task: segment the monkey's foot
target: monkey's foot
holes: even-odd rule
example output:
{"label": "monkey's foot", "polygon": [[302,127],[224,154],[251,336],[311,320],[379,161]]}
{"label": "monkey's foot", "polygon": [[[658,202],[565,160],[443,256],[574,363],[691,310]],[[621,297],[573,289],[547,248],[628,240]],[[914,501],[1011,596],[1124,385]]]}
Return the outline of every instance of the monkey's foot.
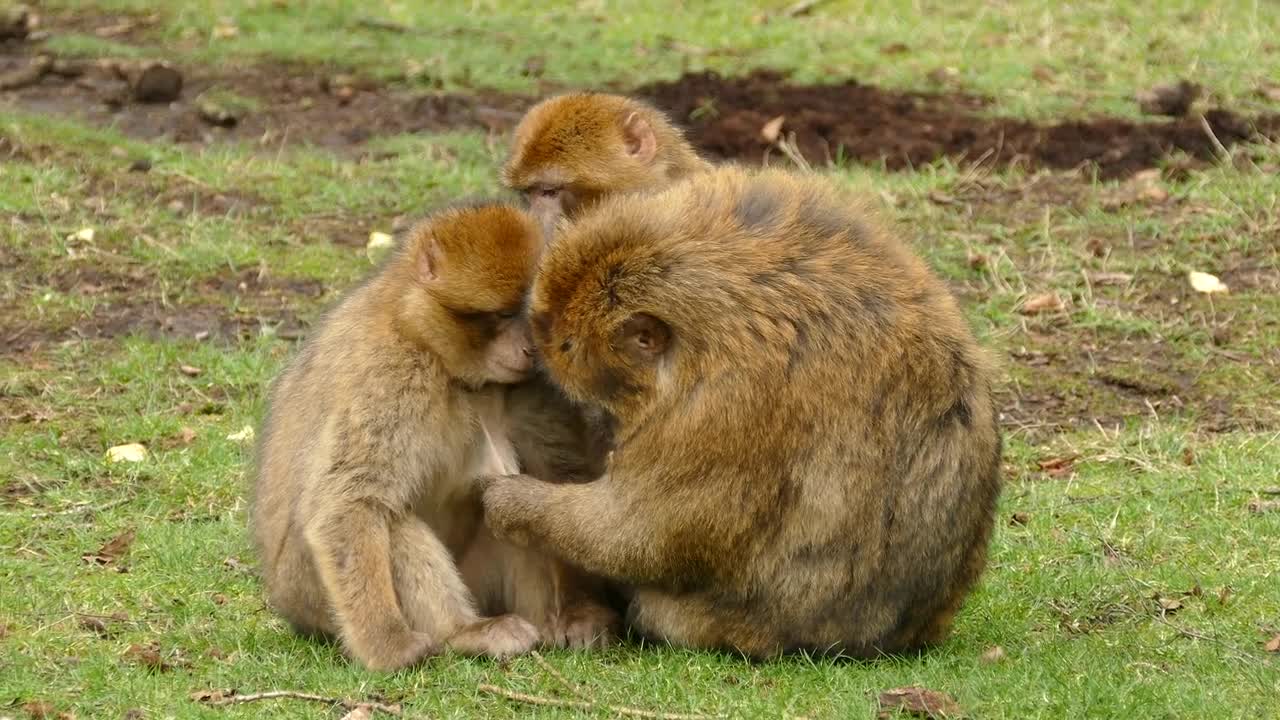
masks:
{"label": "monkey's foot", "polygon": [[392,671],[412,666],[424,659],[439,653],[439,647],[428,634],[413,632],[407,632],[379,637],[370,637],[346,644],[347,654],[355,659],[371,671]]}
{"label": "monkey's foot", "polygon": [[553,620],[549,626],[544,629],[544,639],[549,646],[558,648],[581,649],[601,649],[617,643],[622,621],[618,614],[609,608],[592,603],[583,603],[569,608]]}
{"label": "monkey's foot", "polygon": [[508,614],[482,620],[464,628],[449,639],[448,644],[454,651],[467,655],[484,656],[501,659],[527,653],[535,649],[541,641],[540,633],[531,623],[514,614]]}

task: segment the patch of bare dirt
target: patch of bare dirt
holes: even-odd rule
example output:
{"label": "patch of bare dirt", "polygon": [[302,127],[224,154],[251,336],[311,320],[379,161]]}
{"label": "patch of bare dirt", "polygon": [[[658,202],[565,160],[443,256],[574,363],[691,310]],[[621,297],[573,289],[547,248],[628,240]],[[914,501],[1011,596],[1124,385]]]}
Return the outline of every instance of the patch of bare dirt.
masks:
{"label": "patch of bare dirt", "polygon": [[[1220,107],[1199,115],[1142,122],[1106,116],[1045,124],[992,115],[989,100],[964,93],[901,92],[850,81],[827,85],[798,85],[776,71],[759,70],[730,79],[709,71],[636,88],[633,93],[649,99],[689,127],[691,140],[711,157],[759,163],[776,150],[777,137],[792,138],[797,151],[813,164],[845,161],[907,169],[946,158],[999,166],[1018,164],[1033,168],[1095,167],[1103,178],[1125,177],[1157,165],[1176,152],[1206,163],[1223,148],[1263,138],[1280,139],[1280,113],[1248,117]],[[468,93],[443,93],[383,85],[336,68],[264,63],[228,68],[182,66],[182,89],[174,102],[138,103],[119,64],[79,62],[47,58],[48,68],[35,82],[0,93],[0,103],[32,111],[74,115],[95,123],[112,125],[133,136],[202,143],[228,139],[249,141],[268,147],[301,142],[352,153],[374,136],[468,127],[499,131],[509,129],[536,98],[479,90]],[[72,14],[50,18],[48,32],[88,32],[123,42],[144,43],[154,16],[95,18]],[[0,46],[0,78],[41,62],[39,42],[10,43]],[[775,133],[762,132],[773,120]]]}
{"label": "patch of bare dirt", "polygon": [[268,330],[285,339],[301,339],[311,317],[325,299],[326,287],[317,280],[268,276],[255,270],[229,271],[193,281],[191,297],[171,302],[157,295],[153,277],[141,268],[117,269],[103,266],[75,265],[62,268],[47,276],[29,278],[25,284],[32,290],[45,287],[96,300],[90,309],[71,321],[43,323],[18,320],[0,322],[0,355],[18,355],[68,341],[108,339],[132,335],[160,338],[238,342]]}
{"label": "patch of bare dirt", "polygon": [[890,169],[906,169],[950,158],[999,166],[1019,164],[1032,168],[1068,169],[1093,165],[1103,178],[1125,177],[1150,167],[1177,151],[1207,162],[1218,153],[1216,141],[1226,148],[1261,137],[1280,138],[1280,113],[1249,118],[1225,109],[1214,109],[1203,114],[1213,138],[1197,116],[1147,122],[1105,117],[1042,124],[981,114],[989,103],[972,95],[891,91],[851,80],[832,85],[793,85],[780,72],[760,70],[744,76],[729,78],[710,72],[686,75],[674,81],[651,84],[635,90],[688,124],[691,139],[713,157],[759,161],[776,146],[761,131],[770,121],[782,117],[781,135],[794,134],[795,145],[810,164],[826,164],[839,160],[884,165]]}

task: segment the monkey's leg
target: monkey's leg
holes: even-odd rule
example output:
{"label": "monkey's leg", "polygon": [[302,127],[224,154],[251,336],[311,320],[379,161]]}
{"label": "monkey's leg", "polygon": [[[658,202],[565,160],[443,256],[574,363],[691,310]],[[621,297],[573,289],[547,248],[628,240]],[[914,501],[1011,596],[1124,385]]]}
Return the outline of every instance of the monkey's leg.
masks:
{"label": "monkey's leg", "polygon": [[262,559],[262,572],[267,591],[269,604],[287,620],[297,632],[303,635],[318,635],[337,636],[339,631],[328,603],[323,585],[301,534],[290,528],[289,534],[284,539],[278,553]]}
{"label": "monkey's leg", "polygon": [[739,652],[754,658],[765,658],[777,655],[782,651],[782,642],[765,622],[754,621],[743,612],[735,608],[717,607],[710,599],[693,594],[677,595],[649,589],[640,589],[635,592],[627,613],[627,625],[644,637],[680,647],[703,649],[726,649]]}
{"label": "monkey's leg", "polygon": [[606,646],[616,640],[621,625],[618,614],[595,599],[601,591],[600,583],[575,570],[541,549],[519,547],[496,539],[487,528],[481,528],[461,564],[463,575],[485,611],[513,613],[530,621],[539,629],[543,642],[553,647],[588,648]]}
{"label": "monkey's leg", "polygon": [[[477,612],[469,585],[448,550],[426,523],[415,517],[396,523],[391,536],[393,551],[393,573],[397,594],[412,629],[443,640],[452,649],[463,654],[505,657],[525,653],[535,648],[540,637],[533,625],[515,614],[482,619]],[[486,533],[481,531],[464,554],[463,565],[467,563]]]}
{"label": "monkey's leg", "polygon": [[437,646],[430,635],[413,631],[401,611],[393,579],[389,519],[385,512],[367,504],[357,502],[337,505],[318,515],[306,529],[305,537],[312,552],[321,581],[328,595],[336,618],[340,636],[347,650],[370,669],[389,670],[407,666],[434,652]]}
{"label": "monkey's leg", "polygon": [[497,536],[521,545],[543,548],[589,573],[637,584],[657,583],[670,578],[683,563],[685,557],[668,546],[659,520],[653,513],[626,506],[617,494],[609,477],[583,484],[552,484],[523,475],[486,478],[488,486],[484,494],[485,521]]}

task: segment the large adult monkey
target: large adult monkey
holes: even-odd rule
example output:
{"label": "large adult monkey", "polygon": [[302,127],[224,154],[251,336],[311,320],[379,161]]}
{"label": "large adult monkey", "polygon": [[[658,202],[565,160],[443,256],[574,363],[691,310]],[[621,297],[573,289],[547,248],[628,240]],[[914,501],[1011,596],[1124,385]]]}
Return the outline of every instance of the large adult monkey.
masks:
{"label": "large adult monkey", "polygon": [[1000,481],[1001,446],[989,363],[949,290],[907,246],[878,226],[867,209],[817,176],[726,168],[695,175],[662,192],[614,196],[567,227],[543,257],[531,298],[532,330],[550,376],[574,399],[603,407],[616,421],[615,448],[602,477],[586,484],[553,484],[522,476],[493,478],[484,494],[485,520],[498,536],[555,553],[571,564],[637,588],[627,613],[631,626],[644,634],[682,646],[731,649],[759,658],[796,650],[866,657],[938,643],[984,568]]}

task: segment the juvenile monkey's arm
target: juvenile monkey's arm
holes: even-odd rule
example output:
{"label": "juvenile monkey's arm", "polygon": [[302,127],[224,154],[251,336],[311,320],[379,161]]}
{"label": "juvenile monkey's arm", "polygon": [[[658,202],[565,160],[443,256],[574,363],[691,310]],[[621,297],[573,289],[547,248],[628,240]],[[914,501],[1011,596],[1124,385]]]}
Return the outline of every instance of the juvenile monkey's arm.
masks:
{"label": "juvenile monkey's arm", "polygon": [[609,475],[585,484],[553,484],[525,475],[483,478],[486,523],[499,536],[512,542],[542,547],[588,572],[632,583],[653,583],[668,579],[680,562],[668,549],[671,545],[654,515],[626,505]]}

